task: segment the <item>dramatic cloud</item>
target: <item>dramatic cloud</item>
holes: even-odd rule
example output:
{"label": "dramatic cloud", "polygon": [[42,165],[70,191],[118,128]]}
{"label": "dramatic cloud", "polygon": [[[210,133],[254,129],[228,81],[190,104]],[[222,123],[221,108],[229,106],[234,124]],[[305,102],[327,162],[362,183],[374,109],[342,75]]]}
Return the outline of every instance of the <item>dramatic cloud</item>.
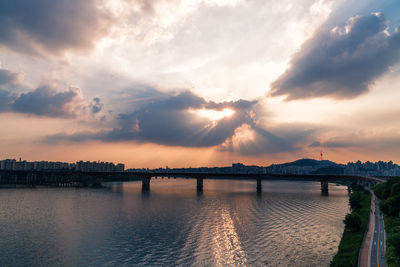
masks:
{"label": "dramatic cloud", "polygon": [[89,113],[88,110],[93,114],[97,114],[103,110],[103,104],[98,96],[93,99],[92,103],[90,103],[83,97],[79,88],[70,87],[64,91],[59,91],[56,85],[51,80],[44,82],[41,86],[28,92],[26,87],[21,83],[23,75],[22,73],[16,73],[9,70],[0,68],[0,112],[14,112],[47,117],[74,118],[80,116],[82,120],[82,116]]}
{"label": "dramatic cloud", "polygon": [[63,92],[58,92],[50,86],[46,85],[41,87],[40,87],[33,91],[21,94],[11,105],[11,111],[22,113],[32,114],[40,116],[55,117],[75,117],[82,108],[82,100],[80,94],[80,90],[77,88],[70,88]]}
{"label": "dramatic cloud", "polygon": [[271,96],[286,95],[288,100],[326,96],[337,98],[352,98],[368,91],[370,85],[392,65],[398,62],[400,58],[400,32],[398,27],[392,34],[388,34],[388,22],[382,13],[375,13],[368,16],[358,16],[350,18],[343,26],[336,27],[329,31],[323,30],[319,31],[309,40],[304,44],[299,52],[293,56],[289,69],[271,84]]}
{"label": "dramatic cloud", "polygon": [[101,2],[96,0],[87,0],[83,1],[79,0],[37,0],[33,1],[29,0],[2,0],[0,3],[0,44],[6,46],[11,49],[26,52],[57,52],[71,48],[88,48],[92,46],[95,40],[103,36],[107,31],[109,27],[109,18],[101,4]]}
{"label": "dramatic cloud", "polygon": [[250,125],[246,124],[236,129],[235,134],[218,148],[222,151],[235,152],[244,155],[271,154],[276,153],[296,151],[302,150],[313,137],[315,130],[305,125],[279,125],[279,127],[273,127],[268,130],[256,125]]}
{"label": "dramatic cloud", "polygon": [[[81,95],[80,89],[72,87],[65,91],[59,92],[52,85],[44,85],[34,90],[26,93],[23,93],[19,95],[8,90],[0,89],[0,112],[13,112],[22,113],[40,116],[50,117],[71,118],[83,113],[87,107],[86,102]],[[101,105],[99,98],[97,105]],[[96,107],[96,111],[98,112]]]}
{"label": "dramatic cloud", "polygon": [[240,100],[232,102],[223,102],[219,103],[208,101],[186,90],[180,94],[166,97],[166,93],[159,93],[164,99],[149,103],[128,114],[120,114],[117,121],[118,126],[111,130],[91,133],[85,132],[76,133],[71,135],[59,134],[46,137],[44,141],[48,143],[64,141],[83,142],[90,140],[99,140],[109,142],[127,141],[148,142],[172,146],[197,147],[209,147],[218,146],[218,151],[227,151],[247,155],[278,153],[298,150],[308,142],[314,131],[303,125],[295,126],[285,125],[273,128],[269,131],[262,128],[256,118],[257,101]]}
{"label": "dramatic cloud", "polygon": [[[206,147],[218,145],[234,134],[235,129],[244,123],[251,121],[250,109],[256,102],[245,101],[227,102],[219,103],[209,102],[202,98],[197,96],[187,91],[174,96],[170,96],[166,99],[151,103],[129,114],[120,114],[118,117],[118,127],[110,131],[105,131],[93,134],[81,133],[75,135],[69,136],[60,135],[51,137],[49,141],[56,141],[64,139],[75,141],[84,141],[90,139],[94,139],[106,141],[127,141],[132,140],[142,142],[150,142],[167,145],[195,147]],[[227,109],[231,109],[232,115],[217,119],[202,116],[202,111],[221,112]]]}

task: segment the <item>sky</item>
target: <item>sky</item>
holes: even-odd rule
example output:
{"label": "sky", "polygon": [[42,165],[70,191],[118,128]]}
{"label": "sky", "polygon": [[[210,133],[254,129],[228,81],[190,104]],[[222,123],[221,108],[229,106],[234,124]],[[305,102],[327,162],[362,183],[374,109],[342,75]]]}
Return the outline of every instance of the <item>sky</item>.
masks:
{"label": "sky", "polygon": [[227,166],[235,162],[261,166],[304,158],[318,158],[322,150],[325,159],[341,163],[360,160],[400,162],[400,2],[396,0],[366,1],[320,0],[30,0],[1,0],[0,6],[0,158],[22,158],[30,161],[41,160],[73,162],[80,160],[123,162],[129,168]]}

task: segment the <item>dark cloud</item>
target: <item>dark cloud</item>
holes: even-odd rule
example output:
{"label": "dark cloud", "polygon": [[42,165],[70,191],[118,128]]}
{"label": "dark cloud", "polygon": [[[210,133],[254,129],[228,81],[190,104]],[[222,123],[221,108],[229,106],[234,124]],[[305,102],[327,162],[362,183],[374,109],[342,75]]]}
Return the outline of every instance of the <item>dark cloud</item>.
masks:
{"label": "dark cloud", "polygon": [[44,85],[31,92],[23,93],[15,99],[15,101],[10,105],[13,112],[32,114],[40,116],[55,117],[75,117],[82,107],[80,105],[82,100],[80,96],[80,90],[76,88],[70,88],[63,92],[59,92],[50,86]]}
{"label": "dark cloud", "polygon": [[[59,135],[51,137],[50,141],[55,141],[65,139],[73,141],[84,141],[90,139],[94,139],[106,141],[127,141],[132,140],[142,142],[150,142],[167,145],[195,147],[208,147],[218,145],[222,143],[234,134],[235,129],[244,123],[251,121],[250,108],[256,104],[256,101],[244,101],[216,103],[209,101],[195,95],[188,91],[181,93],[156,102],[150,103],[131,113],[125,114],[119,114],[118,121],[119,126],[110,131],[106,131],[95,133],[81,133],[70,136]],[[196,115],[194,110],[206,109],[221,110],[229,108],[236,112],[231,116],[215,121]]]}
{"label": "dark cloud", "polygon": [[[94,97],[91,103],[83,97],[79,88],[70,87],[66,90],[60,91],[53,82],[47,81],[42,85],[34,90],[30,90],[21,83],[22,77],[22,73],[15,73],[6,69],[0,69],[0,113],[8,112],[12,112],[38,116],[43,117],[72,118],[78,118],[82,121],[95,123],[99,121],[106,122],[106,116],[102,114],[103,104],[99,97]],[[90,116],[91,114],[96,116]]]}
{"label": "dark cloud", "polygon": [[16,97],[16,96],[11,93],[11,92],[4,90],[0,90],[0,112],[6,112],[10,110],[11,110],[11,105],[14,101]]}
{"label": "dark cloud", "polygon": [[21,85],[22,73],[15,73],[6,69],[0,69],[0,112],[12,112],[29,114],[39,116],[51,117],[70,118],[85,114],[87,109],[89,108],[93,114],[100,112],[103,107],[100,98],[96,97],[91,104],[88,104],[86,100],[82,97],[80,89],[71,87],[64,91],[59,91],[55,86],[48,82],[39,87],[34,90],[22,93],[16,93],[26,89]]}
{"label": "dark cloud", "polygon": [[103,108],[103,104],[101,102],[100,98],[96,97],[95,97],[90,105],[91,112],[94,114],[96,114],[102,110]]}
{"label": "dark cloud", "polygon": [[20,81],[22,75],[19,73],[15,73],[6,69],[1,69],[0,67],[0,85],[9,84],[18,84]]}
{"label": "dark cloud", "polygon": [[[257,101],[249,101],[243,100],[218,103],[206,100],[193,94],[189,90],[179,94],[170,96],[161,100],[151,102],[146,105],[142,105],[132,113],[119,114],[116,128],[108,131],[92,132],[82,132],[71,135],[59,134],[46,137],[45,142],[51,143],[63,141],[82,142],[90,140],[99,140],[109,142],[127,141],[148,142],[172,146],[197,147],[207,147],[218,146],[219,150],[235,152],[242,154],[261,154],[285,152],[300,149],[300,144],[306,143],[312,133],[307,127],[283,126],[268,131],[259,126],[256,119]],[[195,110],[223,110],[230,109],[235,111],[233,115],[214,121],[196,114]],[[165,97],[165,92],[159,94]],[[250,134],[252,138],[245,136]]]}
{"label": "dark cloud", "polygon": [[33,1],[29,0],[2,0],[0,3],[0,43],[11,49],[26,52],[44,52],[42,51],[57,53],[65,49],[88,48],[92,46],[95,40],[103,36],[107,31],[110,25],[110,19],[101,6],[101,2],[97,0],[37,0]]}
{"label": "dark cloud", "polygon": [[311,147],[321,147],[322,145],[319,141],[315,141],[313,142],[308,146]]}
{"label": "dark cloud", "polygon": [[6,69],[0,68],[0,112],[2,112],[9,111],[11,108],[11,104],[15,101],[16,97],[16,94],[15,94],[10,91],[10,87],[14,87],[12,86],[15,85],[19,84],[22,75],[20,73],[16,73]]}
{"label": "dark cloud", "polygon": [[351,18],[342,26],[329,30],[320,30],[309,40],[304,44],[299,52],[293,56],[289,69],[271,84],[271,96],[286,95],[288,100],[317,97],[352,98],[368,91],[370,85],[392,65],[400,60],[400,32],[398,27],[392,35],[387,32],[388,22],[382,13],[375,13],[367,16],[359,16]]}
{"label": "dark cloud", "polygon": [[0,90],[0,112],[13,112],[22,113],[40,116],[53,117],[70,118],[75,117],[80,114],[86,109],[85,100],[81,97],[80,90],[76,88],[70,88],[67,90],[59,93],[56,89],[49,85],[44,85],[32,91],[18,95],[7,90]]}

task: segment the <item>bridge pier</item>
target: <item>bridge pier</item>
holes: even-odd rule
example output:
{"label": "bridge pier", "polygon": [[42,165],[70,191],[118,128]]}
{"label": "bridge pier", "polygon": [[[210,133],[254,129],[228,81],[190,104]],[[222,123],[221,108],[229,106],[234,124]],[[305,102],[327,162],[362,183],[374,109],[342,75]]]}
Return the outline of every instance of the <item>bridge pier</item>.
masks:
{"label": "bridge pier", "polygon": [[197,180],[197,190],[198,192],[202,192],[203,190],[203,178],[198,177]]}
{"label": "bridge pier", "polygon": [[328,182],[322,181],[321,182],[321,194],[325,196],[327,196],[329,193],[328,186]]}
{"label": "bridge pier", "polygon": [[262,189],[262,181],[261,177],[257,177],[257,183],[256,190],[257,188],[257,193],[261,193]]}
{"label": "bridge pier", "polygon": [[150,183],[151,177],[143,177],[142,180],[142,191],[149,191],[150,189]]}

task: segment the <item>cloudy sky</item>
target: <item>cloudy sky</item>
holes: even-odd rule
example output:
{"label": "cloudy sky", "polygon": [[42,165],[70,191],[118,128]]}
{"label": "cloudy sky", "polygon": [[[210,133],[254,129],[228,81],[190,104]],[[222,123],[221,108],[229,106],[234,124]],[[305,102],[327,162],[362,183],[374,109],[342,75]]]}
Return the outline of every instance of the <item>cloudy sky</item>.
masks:
{"label": "cloudy sky", "polygon": [[236,162],[264,165],[307,157],[316,159],[322,150],[326,159],[342,162],[361,160],[400,160],[400,2],[396,0],[367,0],[353,1],[335,0],[42,0],[1,0],[0,6],[0,158],[20,158],[31,160],[55,160],[72,162],[83,159],[122,162],[129,167],[156,167],[223,166]]}

